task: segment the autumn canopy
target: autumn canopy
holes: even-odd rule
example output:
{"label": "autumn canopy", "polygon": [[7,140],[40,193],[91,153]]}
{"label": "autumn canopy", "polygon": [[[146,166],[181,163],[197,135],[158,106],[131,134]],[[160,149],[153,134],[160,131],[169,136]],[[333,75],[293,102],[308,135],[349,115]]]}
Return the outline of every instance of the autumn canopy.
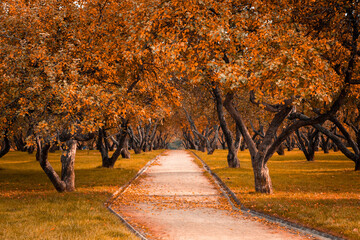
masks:
{"label": "autumn canopy", "polygon": [[[127,149],[132,148],[136,152],[165,147],[166,135],[170,133],[184,140],[183,145],[189,148],[215,150],[221,141],[229,151],[228,159],[229,167],[241,167],[236,154],[241,145],[250,151],[255,179],[255,187],[258,192],[272,193],[272,186],[267,163],[272,155],[292,139],[295,133],[302,139],[303,129],[308,129],[331,142],[355,163],[355,169],[360,171],[359,90],[359,26],[360,8],[357,1],[324,0],[304,1],[180,0],[71,1],[5,0],[0,3],[0,121],[1,156],[12,148],[36,149],[38,161],[58,191],[71,191],[75,189],[73,164],[77,147],[84,142],[92,142],[101,152],[104,167],[112,167],[119,156],[128,157]],[[64,150],[62,158],[63,170],[60,178],[47,160],[47,153],[54,146]],[[118,150],[111,157],[108,152],[114,149]]]}

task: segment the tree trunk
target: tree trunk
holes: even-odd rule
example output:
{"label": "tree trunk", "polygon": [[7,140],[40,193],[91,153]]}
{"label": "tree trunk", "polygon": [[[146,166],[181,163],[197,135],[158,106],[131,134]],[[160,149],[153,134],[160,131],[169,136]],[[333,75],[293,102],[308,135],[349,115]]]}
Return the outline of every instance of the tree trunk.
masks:
{"label": "tree trunk", "polygon": [[1,149],[0,150],[0,158],[7,154],[10,150],[10,142],[7,136],[6,137],[6,133],[5,135],[3,145]]}
{"label": "tree trunk", "polygon": [[283,144],[280,144],[279,147],[278,147],[276,152],[279,153],[277,154],[283,156],[285,154],[284,149],[284,148]]}
{"label": "tree trunk", "polygon": [[14,135],[13,138],[16,148],[17,151],[21,151],[24,152],[26,151],[26,144],[23,139],[22,133],[21,132],[18,136]]}
{"label": "tree trunk", "polygon": [[[110,158],[108,154],[109,152],[109,144],[106,143],[106,141],[103,141],[107,138],[106,135],[106,131],[103,129],[99,129],[98,139],[98,143],[97,145],[102,157],[102,167],[111,168],[113,168],[118,158],[121,154],[122,146],[120,146],[120,143],[124,144],[123,143],[121,139],[123,136],[124,132],[119,134],[118,136],[120,139],[118,139],[117,147],[115,151],[111,157]],[[115,142],[116,141],[113,137],[113,141]]]}
{"label": "tree trunk", "polygon": [[231,168],[239,168],[240,164],[239,160],[237,156],[238,149],[236,149],[233,140],[232,135],[227,125],[223,110],[223,104],[221,95],[220,91],[218,87],[217,87],[213,89],[213,93],[214,93],[217,111],[218,118],[220,123],[220,126],[223,132],[228,148],[228,153],[227,158],[228,166]]}
{"label": "tree trunk", "polygon": [[74,191],[75,191],[75,173],[74,168],[75,162],[75,158],[77,147],[77,141],[75,140],[69,140],[65,143],[67,144],[67,148],[61,157],[62,168],[61,175],[61,179],[65,184],[65,191],[69,192]]}
{"label": "tree trunk", "polygon": [[66,144],[67,144],[67,149],[61,157],[62,168],[61,175],[61,179],[53,168],[48,160],[48,154],[50,146],[49,142],[42,143],[38,136],[36,138],[37,152],[36,157],[45,173],[48,177],[58,192],[65,192],[65,191],[69,192],[75,190],[75,175],[74,166],[76,150],[77,142],[76,140],[68,140]]}
{"label": "tree trunk", "polygon": [[141,152],[142,151],[140,147],[134,146],[133,147],[135,155],[136,154],[140,154]]}
{"label": "tree trunk", "polygon": [[315,152],[319,143],[319,132],[318,130],[312,131],[308,129],[307,131],[307,135],[306,136],[301,132],[298,130],[296,130],[296,134],[299,145],[300,150],[302,150],[308,162],[309,161],[314,161]]}
{"label": "tree trunk", "polygon": [[329,153],[329,138],[326,138],[326,140],[323,134],[321,136],[321,143],[320,145],[324,153],[327,154]]}
{"label": "tree trunk", "polygon": [[267,160],[271,157],[273,153],[273,149],[277,149],[280,144],[282,144],[283,138],[281,142],[275,141],[277,137],[276,133],[278,129],[283,122],[292,110],[291,106],[284,105],[275,115],[270,123],[268,128],[262,141],[257,147],[251,136],[245,124],[241,115],[237,109],[232,105],[233,96],[232,94],[228,94],[224,103],[225,107],[240,129],[242,135],[248,146],[251,157],[254,174],[255,184],[255,190],[258,192],[270,194],[272,193],[272,185],[271,180],[267,166]]}
{"label": "tree trunk", "polygon": [[131,156],[129,149],[128,151],[129,146],[128,145],[129,141],[129,137],[127,135],[126,138],[125,138],[123,146],[121,150],[121,154],[122,158],[130,159],[130,155]]}
{"label": "tree trunk", "polygon": [[339,150],[338,146],[335,144],[333,144],[333,150],[334,152],[338,152]]}
{"label": "tree trunk", "polygon": [[255,165],[254,163],[253,168],[255,183],[255,188],[256,192],[271,194],[273,193],[272,183],[267,165],[268,164],[263,165],[262,163],[263,161],[262,156],[258,154],[254,159]]}
{"label": "tree trunk", "polygon": [[208,151],[208,155],[209,155],[213,154],[216,149],[217,149],[217,145],[219,136],[219,126],[214,126],[214,128],[215,130],[213,139],[210,141],[209,142]]}
{"label": "tree trunk", "polygon": [[203,142],[205,141],[200,141],[199,148],[198,150],[202,152],[205,152],[206,150],[206,143]]}
{"label": "tree trunk", "polygon": [[360,157],[355,163],[355,171],[360,171]]}

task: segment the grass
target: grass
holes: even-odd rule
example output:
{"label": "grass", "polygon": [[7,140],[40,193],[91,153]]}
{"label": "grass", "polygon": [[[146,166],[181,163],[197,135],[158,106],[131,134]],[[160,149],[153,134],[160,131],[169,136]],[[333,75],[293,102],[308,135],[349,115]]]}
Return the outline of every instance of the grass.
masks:
{"label": "grass", "polygon": [[[137,239],[119,220],[104,207],[104,203],[119,187],[127,182],[150,160],[162,151],[155,151],[136,155],[132,154],[131,159],[118,159],[114,169],[101,168],[101,158],[98,151],[77,151],[75,166],[76,172],[76,191],[71,193],[57,193],[33,155],[20,152],[10,152],[0,159],[0,239]],[[60,173],[60,152],[49,154],[50,162],[57,172]]]}
{"label": "grass", "polygon": [[226,156],[226,150],[216,150],[212,156],[198,151],[196,152],[210,167],[232,190],[246,207],[310,227],[350,239],[355,239],[360,240],[360,172],[354,172],[354,163],[348,160],[339,152],[332,152],[328,154],[316,153],[314,162],[307,162],[301,151],[296,151],[286,152],[284,156],[273,156],[268,164],[274,189],[274,194],[270,195],[255,193],[253,174],[251,166],[250,156],[248,151],[240,152],[239,157],[241,164],[241,168],[237,169],[232,169],[227,167]]}

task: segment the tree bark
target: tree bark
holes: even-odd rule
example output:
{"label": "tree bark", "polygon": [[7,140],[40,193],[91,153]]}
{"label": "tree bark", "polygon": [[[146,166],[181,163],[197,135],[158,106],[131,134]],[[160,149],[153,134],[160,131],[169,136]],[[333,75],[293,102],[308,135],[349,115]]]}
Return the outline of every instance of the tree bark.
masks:
{"label": "tree bark", "polygon": [[128,147],[129,139],[128,135],[125,136],[127,137],[125,137],[123,146],[121,150],[121,154],[122,158],[129,159],[130,159],[131,155],[129,149],[128,151],[129,145]]}
{"label": "tree bark", "polygon": [[61,179],[65,184],[65,191],[69,192],[74,191],[75,191],[75,171],[74,167],[75,163],[75,158],[77,147],[77,141],[75,140],[69,140],[66,142],[67,148],[61,157],[62,168],[61,175]]}
{"label": "tree bark", "polygon": [[269,172],[269,170],[266,163],[263,165],[261,164],[263,161],[264,156],[259,155],[254,158],[255,165],[253,165],[253,170],[255,182],[255,191],[257,192],[271,194],[273,193],[273,190],[271,178]]}
{"label": "tree bark", "polygon": [[271,194],[273,190],[272,189],[272,184],[271,180],[267,166],[268,154],[272,146],[275,151],[282,142],[282,141],[275,145],[274,144],[276,137],[276,133],[278,129],[282,123],[292,110],[292,106],[283,105],[275,115],[269,126],[261,143],[257,147],[251,136],[243,120],[241,115],[232,104],[233,94],[228,94],[224,103],[225,107],[235,121],[239,127],[243,137],[246,142],[250,152],[254,174],[255,182],[255,190],[258,192]]}
{"label": "tree bark", "polygon": [[236,149],[234,143],[232,135],[227,125],[223,109],[223,103],[220,91],[218,87],[217,87],[213,89],[213,91],[216,105],[217,113],[220,124],[220,126],[225,137],[226,142],[228,147],[228,153],[227,158],[228,166],[232,168],[239,168],[240,166],[240,162],[237,156],[238,149]]}
{"label": "tree bark", "polygon": [[218,140],[219,136],[219,126],[214,126],[214,129],[215,131],[213,139],[210,141],[209,142],[208,151],[208,155],[209,155],[213,154],[217,147]]}
{"label": "tree bark", "polygon": [[102,158],[102,167],[111,168],[113,168],[118,158],[121,154],[122,146],[124,143],[123,138],[127,137],[126,136],[126,132],[125,134],[123,130],[122,133],[121,133],[117,135],[118,140],[113,139],[114,143],[118,146],[117,147],[115,151],[112,155],[113,156],[109,157],[109,144],[106,143],[105,139],[107,138],[105,129],[99,129],[98,140],[98,148],[101,154]]}
{"label": "tree bark", "polygon": [[42,142],[39,137],[36,137],[37,152],[36,157],[45,173],[48,177],[58,192],[70,192],[75,190],[75,174],[74,167],[76,150],[77,142],[76,140],[69,140],[66,142],[67,148],[64,152],[61,157],[62,168],[61,175],[61,179],[53,168],[48,160],[48,154],[50,146],[50,142]]}

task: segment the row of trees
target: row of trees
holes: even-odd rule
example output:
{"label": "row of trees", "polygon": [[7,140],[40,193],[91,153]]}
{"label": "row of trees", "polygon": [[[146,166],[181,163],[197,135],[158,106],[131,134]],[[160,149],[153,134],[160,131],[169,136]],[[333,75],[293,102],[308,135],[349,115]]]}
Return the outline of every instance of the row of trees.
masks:
{"label": "row of trees", "polygon": [[[302,150],[308,162],[309,161],[314,161],[315,152],[321,149],[326,155],[331,149],[334,151],[339,151],[337,145],[328,137],[312,127],[306,127],[296,130],[294,134],[289,135],[283,143],[279,145],[277,152],[280,156],[285,154],[284,149],[291,151],[295,148]],[[191,127],[184,126],[182,130],[182,144],[185,149],[192,149],[202,151],[211,154],[217,149],[228,149],[225,134],[220,130],[220,126],[214,125],[211,129],[211,124],[202,125],[199,122],[199,126],[203,127],[203,129],[199,135],[199,130],[192,131]],[[253,132],[252,137],[258,147],[264,137],[264,127],[259,121],[259,129],[257,130],[251,120],[249,124]],[[235,132],[235,149],[243,151],[248,148],[238,128],[234,125],[231,132]],[[337,132],[336,126],[334,126],[329,129],[332,133],[340,138],[344,141],[345,137]],[[347,147],[351,147],[345,142],[343,142]],[[188,125],[195,124],[193,121]]]}
{"label": "row of trees", "polygon": [[[328,138],[348,157],[354,161],[356,170],[360,169],[359,141],[354,140],[359,136],[358,114],[359,88],[359,7],[357,1],[333,0],[301,1],[192,0],[82,1],[20,1],[6,0],[1,2],[0,63],[0,129],[5,147],[10,137],[31,129],[31,133],[27,134],[27,144],[36,146],[38,161],[59,192],[74,190],[72,174],[77,142],[88,140],[94,135],[98,136],[97,145],[107,166],[111,166],[114,159],[121,155],[128,135],[132,138],[131,147],[136,151],[152,149],[158,121],[147,122],[147,119],[164,119],[172,125],[182,127],[191,148],[194,143],[201,149],[215,149],[217,137],[222,136],[229,150],[227,160],[230,167],[239,167],[240,163],[236,156],[240,145],[247,146],[251,155],[256,192],[272,193],[272,186],[267,163],[271,157],[294,132],[302,140],[299,130],[309,126]],[[63,175],[60,179],[47,160],[47,154],[53,141],[65,143],[66,147],[62,156]],[[207,128],[199,129],[194,120],[193,111],[204,113],[203,121],[211,122]],[[109,135],[117,148],[110,158],[106,140]],[[256,129],[253,120],[260,117],[264,123]],[[136,129],[135,125],[140,122],[143,130]],[[328,127],[335,125],[336,132]],[[251,131],[258,135],[253,138]],[[189,128],[184,128],[187,120]],[[186,113],[181,117],[180,111]]]}

